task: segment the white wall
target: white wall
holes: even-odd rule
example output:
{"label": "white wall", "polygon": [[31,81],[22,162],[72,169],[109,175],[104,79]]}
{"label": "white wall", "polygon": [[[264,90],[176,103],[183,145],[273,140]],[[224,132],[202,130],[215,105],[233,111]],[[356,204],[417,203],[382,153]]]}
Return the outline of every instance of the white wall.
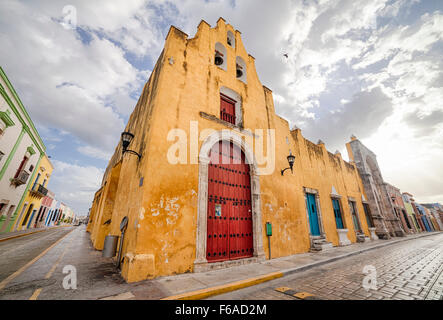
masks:
{"label": "white wall", "polygon": [[[4,211],[4,215],[8,212],[11,205],[15,206],[14,211],[16,210],[28,183],[32,176],[32,172],[29,171],[30,166],[33,165],[35,170],[37,170],[36,166],[39,158],[40,153],[37,147],[34,143],[29,135],[25,132],[21,141],[2,178],[0,181],[0,201],[9,201],[7,208]],[[22,130],[22,125],[19,119],[2,95],[0,95],[0,110],[3,111],[10,110],[9,114],[15,125],[6,128],[4,132],[0,137],[0,150],[5,154],[0,162],[0,171],[6,163],[8,157],[12,150]],[[30,174],[27,183],[24,184],[17,187],[11,185],[10,180],[15,174],[27,151],[27,149],[31,145],[36,152],[29,159],[24,169]],[[32,125],[27,119],[25,115],[21,110],[18,103],[2,78],[0,78],[0,82],[18,111],[22,118],[33,132]],[[43,149],[43,144],[39,146]],[[0,232],[3,226],[3,224],[0,228]]]}

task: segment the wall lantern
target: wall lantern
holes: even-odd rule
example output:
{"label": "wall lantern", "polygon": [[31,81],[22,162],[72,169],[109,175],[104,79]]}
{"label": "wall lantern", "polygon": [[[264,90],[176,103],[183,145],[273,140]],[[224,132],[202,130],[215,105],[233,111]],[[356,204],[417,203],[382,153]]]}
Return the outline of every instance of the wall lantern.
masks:
{"label": "wall lantern", "polygon": [[281,171],[281,175],[283,176],[285,171],[289,169],[290,169],[292,173],[293,171],[293,165],[295,161],[295,157],[296,156],[292,155],[291,150],[289,156],[287,156],[288,164],[289,162],[289,167],[282,170]]}
{"label": "wall lantern", "polygon": [[132,150],[129,150],[127,149],[132,140],[133,140],[134,136],[132,133],[128,132],[124,132],[121,134],[122,142],[122,153],[124,154],[127,152],[137,155],[140,161],[141,156],[140,154]]}

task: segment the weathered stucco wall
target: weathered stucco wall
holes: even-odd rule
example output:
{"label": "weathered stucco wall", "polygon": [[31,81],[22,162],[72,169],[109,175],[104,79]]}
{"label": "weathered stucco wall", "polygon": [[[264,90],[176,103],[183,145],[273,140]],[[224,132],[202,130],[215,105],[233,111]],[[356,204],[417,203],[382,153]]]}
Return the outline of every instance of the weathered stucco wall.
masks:
{"label": "weathered stucco wall", "polygon": [[[196,257],[197,219],[199,187],[199,171],[198,154],[206,136],[198,136],[206,129],[220,130],[233,129],[238,135],[246,134],[253,143],[261,136],[254,129],[275,129],[275,169],[272,174],[260,176],[261,222],[264,251],[268,252],[265,225],[267,221],[273,223],[272,258],[309,251],[310,242],[304,191],[304,187],[316,189],[320,196],[320,208],[327,240],[338,246],[338,238],[330,194],[333,186],[342,197],[341,203],[346,227],[350,230],[348,236],[352,243],[356,241],[348,204],[348,196],[356,200],[361,224],[365,233],[369,235],[362,205],[363,187],[355,166],[344,162],[339,155],[328,153],[324,145],[316,145],[303,138],[300,130],[290,131],[287,122],[275,114],[272,92],[261,84],[256,73],[254,58],[247,53],[243,45],[240,33],[220,19],[214,29],[202,20],[194,38],[190,39],[181,31],[172,27],[166,39],[165,47],[134,111],[125,130],[134,133],[135,137],[129,148],[142,154],[140,162],[135,155],[126,154],[122,157],[119,143],[105,173],[100,194],[96,195],[91,211],[89,229],[95,248],[101,249],[106,234],[119,234],[119,225],[124,216],[130,218],[123,247],[124,259],[121,274],[129,281],[137,281],[152,277],[193,271]],[[252,130],[253,134],[248,134],[240,127],[235,127],[219,120],[220,108],[220,93],[222,86],[234,91],[241,97],[242,127]],[[180,129],[184,138],[181,145],[186,152],[186,163],[170,164],[167,155],[172,145],[180,141],[178,137],[172,137],[172,141],[166,140],[172,129]],[[217,41],[226,47],[227,70],[223,70],[214,64],[214,52]],[[236,78],[236,57],[241,57],[246,63],[246,84]],[[288,166],[286,158],[290,149],[296,157],[293,175],[288,170],[283,177],[279,171]],[[235,48],[226,44],[226,35],[229,30],[235,35]],[[198,121],[198,134],[192,128],[191,121]],[[264,156],[270,153],[265,144]],[[102,225],[111,218],[109,226]],[[190,141],[199,141],[194,146]]]}

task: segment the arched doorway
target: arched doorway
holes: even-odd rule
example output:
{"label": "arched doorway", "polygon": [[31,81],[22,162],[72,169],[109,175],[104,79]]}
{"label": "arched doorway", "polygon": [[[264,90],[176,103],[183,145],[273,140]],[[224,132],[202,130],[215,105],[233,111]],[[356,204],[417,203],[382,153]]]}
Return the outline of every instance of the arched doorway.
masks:
{"label": "arched doorway", "polygon": [[[196,257],[194,263],[194,272],[202,272],[237,264],[239,263],[256,262],[265,260],[265,254],[263,248],[261,205],[259,171],[251,146],[240,136],[233,131],[229,130],[221,130],[213,132],[206,137],[200,149],[199,155],[198,190],[198,198],[196,238]],[[208,261],[207,249],[208,241],[208,216],[209,212],[208,208],[209,200],[209,171],[211,160],[211,151],[215,145],[219,145],[222,140],[230,146],[230,142],[243,153],[249,168],[250,184],[250,192],[252,223],[252,235],[250,238],[253,243],[252,257],[245,259],[240,259],[228,260],[216,262],[212,261]],[[229,197],[231,198],[240,199],[239,197]],[[240,161],[235,164],[241,164]]]}
{"label": "arched doorway", "polygon": [[252,257],[253,255],[253,237],[250,170],[249,166],[246,162],[245,154],[240,148],[231,142],[224,141],[220,141],[211,148],[210,155],[210,161],[208,170],[207,239],[207,258],[208,262],[217,262]]}

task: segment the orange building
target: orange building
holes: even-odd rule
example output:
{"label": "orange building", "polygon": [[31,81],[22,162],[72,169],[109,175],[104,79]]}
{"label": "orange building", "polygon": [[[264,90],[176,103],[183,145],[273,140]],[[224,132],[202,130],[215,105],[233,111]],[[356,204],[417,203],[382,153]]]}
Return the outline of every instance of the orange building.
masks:
{"label": "orange building", "polygon": [[[346,245],[358,241],[368,241],[371,234],[363,205],[367,199],[355,164],[344,161],[339,153],[331,154],[322,142],[314,143],[304,138],[300,129],[290,130],[288,122],[275,114],[272,91],[260,83],[255,67],[255,59],[244,48],[240,32],[220,18],[214,28],[204,21],[199,24],[196,35],[192,38],[175,27],[170,28],[163,50],[122,135],[122,142],[117,146],[105,172],[101,189],[97,191],[90,213],[88,228],[94,247],[102,250],[106,235],[120,235],[120,224],[125,216],[128,221],[121,252],[122,275],[129,282],[165,275],[208,270],[264,260],[272,253],[272,259],[305,252],[325,250],[333,246]],[[267,241],[272,228],[269,247]]]}

